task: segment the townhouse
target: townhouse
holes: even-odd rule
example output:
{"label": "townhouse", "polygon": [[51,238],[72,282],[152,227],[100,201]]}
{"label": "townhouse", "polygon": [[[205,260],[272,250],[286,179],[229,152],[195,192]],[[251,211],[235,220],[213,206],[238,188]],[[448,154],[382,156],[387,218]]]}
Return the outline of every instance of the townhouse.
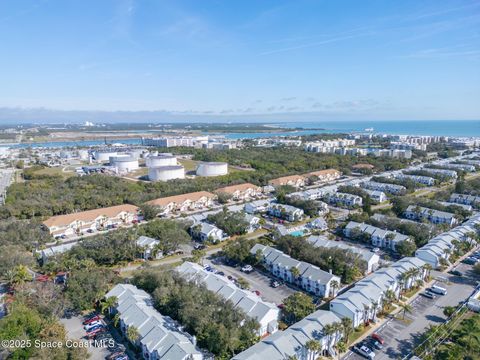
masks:
{"label": "townhouse", "polygon": [[388,199],[387,198],[386,194],[382,191],[366,189],[362,190],[365,191],[374,202],[380,203],[384,202]]}
{"label": "townhouse", "polygon": [[177,360],[201,360],[205,358],[203,353],[196,346],[196,339],[187,333],[181,331],[177,323],[169,317],[161,315],[153,306],[153,300],[150,295],[130,284],[118,284],[104,296],[107,298],[114,297],[118,300],[116,307],[108,310],[113,313],[118,314],[120,330],[125,336],[130,327],[134,327],[137,331],[139,336],[135,343],[142,349],[142,359],[149,360],[158,360],[162,359]]}
{"label": "townhouse", "polygon": [[157,249],[160,242],[159,240],[149,237],[145,236],[141,236],[137,239],[136,244],[139,249],[141,258],[146,260],[153,259],[159,259],[163,257],[163,253]]}
{"label": "townhouse", "polygon": [[458,176],[457,172],[455,170],[441,169],[435,168],[423,167],[422,170],[431,174],[437,174],[448,177],[454,179],[456,179]]}
{"label": "townhouse", "polygon": [[[325,332],[325,326],[342,322],[340,318],[332,312],[323,310],[317,310],[300,321],[294,324],[284,331],[280,331],[263,339],[258,343],[244,351],[234,356],[231,360],[256,360],[260,359],[277,360],[284,360],[290,358],[295,358],[299,360],[308,360],[315,359],[321,356],[336,356],[335,344],[341,339],[342,335],[339,331],[331,335]],[[317,350],[308,349],[306,345],[309,340],[314,340],[320,344],[320,348]]]}
{"label": "townhouse", "polygon": [[415,256],[427,263],[435,269],[440,267],[444,264],[448,264],[448,260],[455,247],[455,242],[461,242],[466,241],[472,244],[475,244],[475,239],[473,239],[471,235],[478,232],[477,228],[480,223],[480,214],[477,214],[466,221],[461,225],[437,236],[433,238],[424,246],[416,250]]}
{"label": "townhouse", "polygon": [[423,185],[431,186],[435,185],[435,179],[431,177],[426,176],[412,175],[398,173],[394,175],[395,178],[401,180],[410,180]]}
{"label": "townhouse", "polygon": [[269,181],[269,185],[276,187],[288,185],[297,188],[305,186],[307,179],[305,176],[301,175],[290,175],[292,176],[287,176],[274,179]]}
{"label": "townhouse", "polygon": [[221,193],[225,193],[231,196],[233,200],[238,201],[248,200],[262,196],[263,192],[261,187],[255,185],[250,183],[245,183],[243,184],[233,185],[217,189],[215,192],[217,194]]}
{"label": "townhouse", "polygon": [[450,226],[454,226],[459,221],[455,218],[455,214],[414,205],[409,205],[405,211],[404,215],[407,219],[414,220],[426,220],[434,224],[446,224]]}
{"label": "townhouse", "polygon": [[257,230],[260,226],[260,218],[256,216],[246,213],[245,212],[244,217],[245,220],[248,224],[247,233],[251,233]]}
{"label": "townhouse", "polygon": [[86,232],[93,232],[121,226],[127,226],[139,220],[139,207],[128,204],[115,206],[85,211],[64,215],[53,216],[43,222],[43,226],[48,230],[51,235],[57,238],[67,236],[81,235]]}
{"label": "townhouse", "polygon": [[371,322],[376,322],[378,313],[381,309],[384,303],[392,300],[387,298],[387,291],[392,291],[398,299],[402,290],[407,290],[416,285],[417,281],[425,279],[427,272],[424,261],[414,257],[407,257],[398,261],[388,268],[382,268],[369,275],[354,285],[354,287],[342,294],[330,302],[330,311],[334,312],[340,318],[349,317],[352,321],[354,329],[362,324],[367,324]]}
{"label": "townhouse", "polygon": [[207,242],[215,243],[226,240],[228,237],[223,231],[214,225],[209,223],[204,222],[200,222],[191,226],[190,231],[192,237],[199,241],[204,242],[209,241]]}
{"label": "townhouse", "polygon": [[443,201],[439,201],[439,203],[445,206],[456,206],[470,212],[473,211],[473,207],[471,205],[467,205],[458,203],[447,202]]}
{"label": "townhouse", "polygon": [[302,220],[304,214],[303,210],[290,205],[280,204],[271,204],[267,211],[269,215],[279,218],[284,219],[288,221],[293,222]]}
{"label": "townhouse", "polygon": [[[310,293],[323,298],[336,296],[338,290],[341,282],[340,278],[315,266],[305,262],[296,260],[278,250],[271,247],[260,244],[256,244],[250,251],[251,254],[256,256],[260,254],[264,265],[273,275],[285,281],[295,284]],[[297,269],[292,271],[293,268]]]}
{"label": "townhouse", "polygon": [[373,246],[389,249],[395,251],[398,244],[403,241],[412,241],[412,239],[406,235],[393,231],[386,230],[367,224],[350,221],[344,229],[344,233],[346,237],[351,238],[356,238],[360,234],[366,234],[369,236]]}
{"label": "townhouse", "polygon": [[174,213],[182,212],[199,210],[203,210],[213,205],[214,200],[217,196],[213,194],[205,191],[196,192],[161,198],[149,201],[146,204],[159,208],[159,215],[163,216]]}
{"label": "townhouse", "polygon": [[441,164],[440,166],[443,168],[448,169],[459,170],[467,172],[475,172],[476,170],[475,166],[474,165],[464,164],[446,163],[448,164]]}
{"label": "townhouse", "polygon": [[258,322],[260,326],[256,334],[261,337],[266,335],[275,333],[278,329],[278,322],[280,315],[280,310],[275,304],[264,301],[257,295],[251,291],[238,288],[234,283],[223,276],[206,271],[203,267],[195,263],[185,262],[175,270],[185,279],[198,285],[204,285],[208,290],[233,303],[234,307],[243,311],[247,317],[254,319]]}
{"label": "townhouse", "polygon": [[341,176],[341,172],[335,169],[324,169],[326,170],[321,170],[308,173],[303,175],[304,176],[310,179],[313,178],[315,179],[315,183],[329,182],[340,178]]}
{"label": "townhouse", "polygon": [[300,200],[317,200],[321,198],[325,195],[327,191],[324,190],[324,188],[312,188],[314,189],[303,190],[305,191],[294,192],[287,195],[289,197],[302,199]]}
{"label": "townhouse", "polygon": [[64,253],[68,251],[73,247],[77,245],[77,242],[72,242],[74,243],[70,243],[58,245],[46,248],[39,251],[37,251],[43,264],[47,263],[48,259],[57,255],[63,254]]}
{"label": "townhouse", "polygon": [[362,206],[363,201],[361,197],[357,195],[347,193],[335,192],[330,192],[325,195],[325,198],[329,203],[337,205],[351,207],[358,206]]}
{"label": "townhouse", "polygon": [[362,260],[366,262],[366,270],[365,274],[371,273],[376,270],[379,266],[380,261],[380,257],[376,254],[368,250],[357,247],[338,241],[332,241],[324,236],[315,236],[311,235],[306,240],[310,243],[316,247],[327,248],[335,248],[349,251],[360,256]]}
{"label": "townhouse", "polygon": [[450,195],[450,202],[467,205],[470,205],[475,207],[479,207],[480,205],[480,196],[469,195],[454,193]]}
{"label": "townhouse", "polygon": [[382,183],[373,181],[368,181],[360,183],[360,186],[365,189],[381,191],[391,194],[396,195],[402,195],[406,193],[406,187],[399,185],[386,183]]}
{"label": "townhouse", "polygon": [[263,213],[266,212],[271,204],[271,200],[257,200],[245,204],[244,207],[245,212],[249,214]]}

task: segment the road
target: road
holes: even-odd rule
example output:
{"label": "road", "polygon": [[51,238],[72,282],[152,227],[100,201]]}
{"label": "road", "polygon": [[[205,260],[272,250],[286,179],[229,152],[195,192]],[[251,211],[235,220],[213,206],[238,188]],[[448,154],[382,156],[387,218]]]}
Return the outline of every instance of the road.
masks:
{"label": "road", "polygon": [[[480,277],[475,275],[472,271],[472,266],[464,264],[460,264],[455,268],[462,273],[462,277],[452,275],[434,271],[432,273],[433,278],[441,276],[448,278],[448,283],[438,282],[438,285],[446,288],[448,292],[445,296],[439,296],[435,299],[431,299],[421,296],[414,299],[411,303],[413,310],[411,314],[406,314],[404,322],[401,318],[402,314],[397,318],[392,318],[385,322],[376,332],[385,339],[384,349],[376,352],[375,360],[394,359],[398,359],[409,355],[418,343],[421,335],[425,332],[429,325],[439,324],[445,321],[447,317],[442,313],[445,306],[455,306],[460,302],[466,299],[472,292],[473,288],[479,281]],[[357,360],[364,359],[360,356],[350,351],[342,359]]]}

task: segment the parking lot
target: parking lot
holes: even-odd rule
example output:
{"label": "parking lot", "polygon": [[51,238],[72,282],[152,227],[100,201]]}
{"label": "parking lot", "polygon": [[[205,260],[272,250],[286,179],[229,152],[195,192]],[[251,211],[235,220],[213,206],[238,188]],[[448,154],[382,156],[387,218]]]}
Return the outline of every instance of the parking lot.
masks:
{"label": "parking lot", "polygon": [[211,264],[216,269],[225,273],[225,277],[229,275],[235,278],[243,277],[250,285],[250,290],[254,291],[255,290],[259,291],[261,298],[269,302],[272,302],[278,305],[282,303],[285,298],[296,292],[296,291],[284,284],[282,284],[276,288],[271,287],[271,278],[268,276],[261,273],[256,270],[250,273],[245,273],[240,270],[240,267],[233,267],[221,264],[214,264],[210,261],[205,261],[205,264]]}
{"label": "parking lot", "polygon": [[79,316],[71,316],[73,317],[59,319],[65,327],[68,338],[84,342],[85,341],[91,341],[87,349],[90,355],[90,358],[96,360],[105,359],[109,357],[126,359],[125,355],[121,356],[116,354],[125,351],[129,354],[131,359],[136,358],[131,356],[133,355],[122,345],[122,342],[115,330],[111,331],[112,329],[105,325],[106,332],[101,336],[106,335],[106,338],[96,337],[89,340],[86,335],[88,334],[84,328],[83,322],[86,318]]}
{"label": "parking lot", "polygon": [[[433,271],[431,275],[435,278],[442,277],[447,278],[447,282],[441,281],[437,281],[438,285],[447,289],[448,294],[443,296],[439,295],[434,299],[430,299],[423,296],[418,296],[411,304],[413,309],[411,314],[406,313],[405,321],[399,319],[390,319],[375,332],[385,339],[384,349],[380,351],[376,351],[375,359],[398,359],[410,354],[418,343],[421,335],[427,328],[431,324],[438,324],[443,322],[447,319],[443,313],[444,306],[456,306],[459,302],[463,301],[469,296],[480,279],[472,271],[472,266],[464,264],[459,264],[456,268],[463,276],[456,276],[439,272]],[[350,352],[343,358],[351,360],[358,359],[364,359],[360,355]]]}

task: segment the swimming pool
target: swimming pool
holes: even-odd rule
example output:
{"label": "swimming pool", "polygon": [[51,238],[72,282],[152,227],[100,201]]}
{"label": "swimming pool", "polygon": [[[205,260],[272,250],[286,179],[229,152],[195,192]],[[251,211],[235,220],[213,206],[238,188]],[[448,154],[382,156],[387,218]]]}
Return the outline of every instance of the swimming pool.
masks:
{"label": "swimming pool", "polygon": [[300,236],[304,236],[304,231],[302,230],[296,230],[298,231],[291,232],[290,235],[298,237]]}

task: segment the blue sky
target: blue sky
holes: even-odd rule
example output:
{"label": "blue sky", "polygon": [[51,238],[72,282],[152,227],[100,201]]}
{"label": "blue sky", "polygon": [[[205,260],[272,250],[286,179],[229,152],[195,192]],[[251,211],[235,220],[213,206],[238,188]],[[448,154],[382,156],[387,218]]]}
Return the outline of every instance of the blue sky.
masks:
{"label": "blue sky", "polygon": [[129,0],[2,0],[0,4],[0,119],[32,118],[40,114],[81,116],[95,113],[107,118],[110,112],[128,111],[141,121],[143,112],[160,116],[196,116],[207,119],[249,118],[299,120],[312,119],[480,119],[480,1],[367,0],[281,1],[257,0],[191,1]]}

